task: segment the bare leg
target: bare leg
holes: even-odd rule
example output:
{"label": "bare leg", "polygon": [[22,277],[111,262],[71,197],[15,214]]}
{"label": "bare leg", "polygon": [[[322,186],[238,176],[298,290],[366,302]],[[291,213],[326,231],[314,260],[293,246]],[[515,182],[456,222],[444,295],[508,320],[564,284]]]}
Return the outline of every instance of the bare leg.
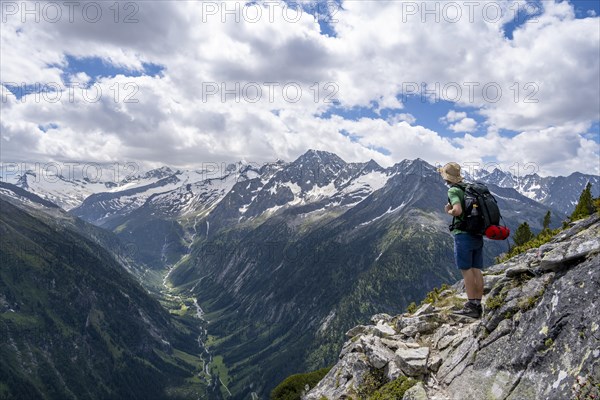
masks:
{"label": "bare leg", "polygon": [[476,268],[472,268],[473,273],[475,280],[476,295],[475,299],[482,299],[483,295],[483,286],[484,288],[483,276],[481,270]]}
{"label": "bare leg", "polygon": [[468,299],[481,299],[483,296],[483,276],[481,270],[476,268],[472,268],[467,270],[461,270],[465,284]]}

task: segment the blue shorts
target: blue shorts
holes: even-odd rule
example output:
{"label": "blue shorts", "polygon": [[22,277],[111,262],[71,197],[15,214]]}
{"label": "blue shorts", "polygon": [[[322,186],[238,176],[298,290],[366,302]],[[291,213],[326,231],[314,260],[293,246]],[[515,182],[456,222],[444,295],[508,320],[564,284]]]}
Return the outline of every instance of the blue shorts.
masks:
{"label": "blue shorts", "polygon": [[454,253],[456,265],[459,269],[464,270],[474,268],[483,269],[483,235],[476,235],[468,233],[459,233],[454,235]]}

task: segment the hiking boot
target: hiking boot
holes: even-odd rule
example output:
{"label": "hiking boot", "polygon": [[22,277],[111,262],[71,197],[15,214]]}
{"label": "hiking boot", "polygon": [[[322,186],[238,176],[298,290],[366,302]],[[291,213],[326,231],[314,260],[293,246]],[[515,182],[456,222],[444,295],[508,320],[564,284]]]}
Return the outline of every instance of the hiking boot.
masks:
{"label": "hiking boot", "polygon": [[478,305],[469,301],[467,301],[464,305],[462,309],[457,311],[454,311],[453,314],[473,318],[477,318],[475,319],[481,318],[483,310],[481,304]]}

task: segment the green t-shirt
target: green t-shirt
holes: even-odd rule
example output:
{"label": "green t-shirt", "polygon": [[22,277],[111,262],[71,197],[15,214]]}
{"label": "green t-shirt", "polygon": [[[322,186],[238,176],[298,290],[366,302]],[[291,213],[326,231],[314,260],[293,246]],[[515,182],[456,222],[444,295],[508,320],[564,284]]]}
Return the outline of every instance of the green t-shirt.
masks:
{"label": "green t-shirt", "polygon": [[[460,203],[464,214],[465,205],[464,200],[464,191],[459,187],[454,186],[448,189],[448,198],[452,206],[458,203]],[[465,233],[465,231],[455,229],[451,232],[454,234]],[[459,222],[463,219],[462,215],[455,218],[455,222]]]}

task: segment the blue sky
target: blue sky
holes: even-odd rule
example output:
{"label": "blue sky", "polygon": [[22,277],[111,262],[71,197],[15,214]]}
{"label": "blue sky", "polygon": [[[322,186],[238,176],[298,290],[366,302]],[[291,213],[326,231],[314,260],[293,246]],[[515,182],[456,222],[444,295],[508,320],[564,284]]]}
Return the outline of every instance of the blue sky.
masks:
{"label": "blue sky", "polygon": [[[415,117],[417,123],[435,131],[446,137],[453,138],[461,134],[449,129],[450,124],[442,121],[450,110],[454,110],[467,113],[468,117],[477,121],[477,129],[468,133],[475,135],[485,134],[484,118],[478,113],[478,107],[460,107],[454,102],[443,100],[428,100],[419,95],[397,97],[405,104],[403,109],[387,109],[379,110],[379,106],[375,100],[370,106],[357,106],[349,108],[340,107],[337,102],[319,117],[327,118],[335,114],[350,120],[358,120],[362,118],[380,118],[387,119],[397,114],[409,114]],[[511,8],[514,18],[503,25],[503,34],[509,40],[513,40],[513,32],[528,23],[535,23],[543,11],[542,0],[533,0],[524,5],[519,5]],[[588,18],[595,15],[600,15],[600,1],[582,0],[573,3],[577,19]],[[323,17],[318,20],[323,34],[335,36],[334,24],[330,23],[330,18]],[[588,138],[600,143],[600,123],[594,122],[588,131]],[[319,10],[323,11],[324,7],[311,5],[303,8],[308,12],[317,14]],[[510,137],[516,136],[519,132],[515,130],[501,130],[503,136]],[[331,6],[335,19],[337,14],[343,5],[337,0],[335,6]],[[386,155],[390,152],[383,147],[375,148]],[[348,132],[344,131],[344,135],[352,137]],[[521,91],[519,95],[525,95]],[[512,96],[516,92],[511,92]]]}
{"label": "blue sky", "polygon": [[[60,68],[62,72],[61,76],[65,86],[73,85],[74,76],[78,73],[84,73],[90,78],[89,82],[85,82],[87,86],[94,84],[100,78],[113,77],[120,75],[129,77],[150,76],[159,76],[165,67],[150,63],[142,63],[142,69],[130,69],[115,65],[99,57],[75,57],[69,54],[65,54],[65,60],[64,65],[58,64],[49,64],[48,67],[53,67]],[[44,91],[55,91],[55,85],[45,85],[37,84],[31,85],[19,83],[16,85],[7,85],[6,87],[15,95],[17,99],[21,99],[23,95]],[[84,86],[84,82],[78,82],[79,86]]]}
{"label": "blue sky", "polygon": [[91,79],[90,83],[94,83],[98,77],[112,77],[120,75],[135,77],[146,75],[147,76],[157,76],[164,70],[163,66],[150,63],[142,63],[142,69],[130,69],[121,67],[110,63],[99,57],[88,57],[80,58],[67,54],[65,57],[66,66],[59,66],[63,71],[63,75],[67,83],[68,77],[82,71],[87,74]]}
{"label": "blue sky", "polygon": [[[407,3],[346,1],[301,3],[304,16],[293,23],[277,14],[275,20],[236,24],[219,20],[219,14],[204,22],[200,2],[140,2],[135,24],[116,23],[109,18],[94,25],[81,20],[74,23],[24,24],[16,17],[2,25],[2,84],[17,100],[3,105],[2,156],[15,157],[134,159],[152,164],[188,165],[200,159],[292,159],[311,148],[333,151],[348,161],[373,159],[384,165],[419,157],[431,162],[456,159],[464,154],[471,160],[497,160],[509,165],[515,162],[539,162],[548,174],[588,169],[599,158],[600,116],[594,105],[600,104],[598,54],[600,50],[600,1],[521,3],[513,18],[498,25],[485,20],[434,23],[399,11]],[[200,88],[207,82],[223,84],[275,82],[280,85],[298,81],[307,93],[312,82],[339,84],[339,101],[332,104],[280,101],[243,102],[203,101]],[[47,83],[67,85],[88,76],[87,87],[96,84],[110,94],[115,85],[134,84],[140,101],[135,105],[104,98],[96,104],[64,97],[56,104],[37,104],[30,95]],[[477,92],[475,101],[454,101],[425,99],[419,94],[407,96],[399,86],[403,83],[462,82],[497,83],[503,90],[502,102],[492,102]],[[535,94],[538,104],[524,104],[525,83],[541,84]],[[520,82],[520,102],[511,102],[512,84]],[[386,138],[397,134],[408,135],[405,147]]]}
{"label": "blue sky", "polygon": [[[357,120],[361,118],[375,118],[380,117],[386,119],[395,114],[409,113],[416,118],[417,123],[435,131],[446,137],[455,137],[460,134],[449,129],[449,124],[440,121],[451,110],[467,112],[469,118],[475,119],[478,124],[477,130],[468,133],[476,135],[485,133],[484,120],[478,113],[477,107],[457,107],[456,103],[443,100],[429,101],[418,95],[413,96],[398,96],[398,99],[403,101],[404,109],[385,109],[378,112],[378,104],[374,101],[371,107],[354,107],[347,109],[334,105],[321,116],[326,118],[332,115],[339,115],[352,120]],[[514,31],[529,22],[535,21],[541,14],[543,10],[542,0],[533,0],[522,6],[516,6],[512,9],[515,18],[503,26],[503,34],[507,39],[512,40]],[[600,1],[582,0],[573,3],[575,7],[576,18],[581,19],[600,14]],[[588,132],[588,137],[600,143],[600,123],[594,122]],[[514,137],[519,131],[503,129],[502,134],[508,137]],[[331,25],[323,22],[320,26],[326,34],[331,34]]]}

